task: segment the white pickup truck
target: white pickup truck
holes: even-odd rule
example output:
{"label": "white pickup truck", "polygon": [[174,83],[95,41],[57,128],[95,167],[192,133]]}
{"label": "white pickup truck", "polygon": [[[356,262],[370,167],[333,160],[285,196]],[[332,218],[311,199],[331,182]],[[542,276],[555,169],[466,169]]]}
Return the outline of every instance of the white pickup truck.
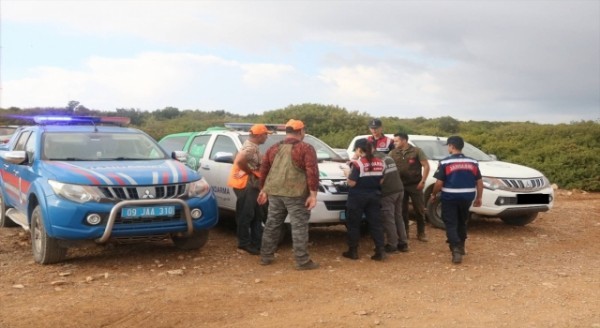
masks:
{"label": "white pickup truck", "polygon": [[[229,212],[234,212],[236,207],[236,196],[231,187],[227,186],[227,181],[234,157],[244,142],[249,136],[248,130],[253,124],[241,123],[228,124],[224,127],[215,127],[199,132],[186,132],[167,135],[158,142],[168,151],[182,150],[188,153],[187,165],[201,173],[211,185],[216,196],[219,208]],[[311,211],[310,224],[315,225],[328,225],[344,223],[348,188],[342,169],[345,165],[346,161],[330,147],[318,138],[307,134],[304,141],[312,145],[317,153],[319,171],[320,175],[316,207]],[[285,139],[285,133],[280,130],[283,125],[266,125],[275,132],[269,136],[265,144],[260,146],[261,153],[265,153],[269,146]]]}
{"label": "white pickup truck", "polygon": [[[522,226],[534,221],[539,212],[546,212],[553,207],[554,193],[549,181],[541,172],[525,166],[499,161],[493,156],[487,154],[469,143],[465,142],[463,153],[468,156],[478,160],[483,179],[484,189],[481,207],[471,207],[471,214],[483,217],[499,217],[505,224]],[[422,149],[429,159],[430,171],[424,190],[424,196],[426,201],[428,222],[437,227],[443,228],[444,224],[441,218],[441,208],[439,201],[431,202],[430,197],[435,180],[432,175],[436,171],[439,161],[449,155],[447,149],[445,137],[417,135],[409,135],[409,143]],[[355,140],[362,138],[367,138],[368,135],[354,137],[347,149],[348,154],[352,157]],[[392,139],[393,134],[385,134]]]}

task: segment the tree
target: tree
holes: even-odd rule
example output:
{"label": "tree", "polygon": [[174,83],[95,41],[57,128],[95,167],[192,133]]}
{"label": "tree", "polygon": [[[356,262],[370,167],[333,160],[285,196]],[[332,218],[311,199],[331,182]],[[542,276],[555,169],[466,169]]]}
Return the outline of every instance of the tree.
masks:
{"label": "tree", "polygon": [[459,132],[459,130],[460,122],[453,118],[449,116],[444,116],[446,117],[441,117],[439,120],[439,127],[441,131],[450,134],[454,134]]}
{"label": "tree", "polygon": [[174,107],[167,107],[162,110],[158,110],[153,113],[156,118],[159,119],[163,119],[167,120],[177,118],[180,114],[179,109]]}

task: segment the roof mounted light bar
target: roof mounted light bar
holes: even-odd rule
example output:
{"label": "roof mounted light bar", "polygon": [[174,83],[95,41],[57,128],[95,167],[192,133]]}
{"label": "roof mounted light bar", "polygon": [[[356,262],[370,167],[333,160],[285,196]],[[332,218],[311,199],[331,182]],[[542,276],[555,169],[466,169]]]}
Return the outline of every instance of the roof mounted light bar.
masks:
{"label": "roof mounted light bar", "polygon": [[100,123],[110,124],[123,126],[128,125],[130,124],[131,120],[129,117],[111,116],[102,116],[104,117],[100,117]]}
{"label": "roof mounted light bar", "polygon": [[95,124],[96,123],[100,123],[100,117],[90,117],[68,116],[34,116],[33,121],[37,124],[43,125],[62,124],[85,123]]}
{"label": "roof mounted light bar", "polygon": [[249,132],[250,129],[253,125],[258,124],[264,124],[267,128],[268,130],[276,132],[277,131],[285,131],[285,124],[279,124],[259,123],[224,123],[224,126],[232,130],[239,131]]}
{"label": "roof mounted light bar", "polygon": [[36,124],[45,125],[67,125],[86,124],[95,125],[100,124],[115,125],[124,126],[130,124],[130,118],[126,117],[108,116],[99,117],[87,116],[34,116],[30,117]]}

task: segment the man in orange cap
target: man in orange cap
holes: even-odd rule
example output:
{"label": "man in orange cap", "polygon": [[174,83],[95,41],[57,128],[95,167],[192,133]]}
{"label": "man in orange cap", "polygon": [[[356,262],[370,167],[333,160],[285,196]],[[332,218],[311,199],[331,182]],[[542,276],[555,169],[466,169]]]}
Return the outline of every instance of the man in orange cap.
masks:
{"label": "man in orange cap", "polygon": [[260,205],[257,202],[259,191],[259,183],[261,156],[259,146],[265,143],[268,137],[271,133],[264,124],[255,124],[250,129],[249,137],[243,144],[235,159],[229,176],[228,185],[232,187],[237,198],[236,205],[237,238],[238,248],[244,250],[253,255],[259,255],[262,236],[262,224],[266,218],[267,204]]}
{"label": "man in orange cap", "polygon": [[285,219],[289,215],[292,232],[293,246],[297,270],[309,270],[316,269],[319,265],[311,260],[307,250],[308,242],[308,224],[311,209],[315,207],[319,180],[319,172],[316,151],[311,145],[302,141],[305,135],[304,122],[292,119],[286,123],[286,138],[281,142],[270,147],[263,158],[260,170],[260,183],[261,189],[258,199],[259,204],[264,204],[268,201],[268,215],[264,230],[261,249],[261,265],[270,265],[274,260],[274,254],[277,249],[279,238]]}

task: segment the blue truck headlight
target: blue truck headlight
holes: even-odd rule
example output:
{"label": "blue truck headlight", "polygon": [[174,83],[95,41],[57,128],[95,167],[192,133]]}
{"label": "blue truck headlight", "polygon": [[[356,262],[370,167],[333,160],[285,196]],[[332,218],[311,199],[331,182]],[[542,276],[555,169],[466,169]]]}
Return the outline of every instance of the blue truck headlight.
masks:
{"label": "blue truck headlight", "polygon": [[209,185],[204,178],[201,179],[187,184],[187,196],[190,197],[202,197],[209,193],[210,189]]}
{"label": "blue truck headlight", "polygon": [[70,184],[63,183],[53,180],[48,180],[49,185],[50,185],[55,193],[61,197],[79,203],[83,203],[93,201],[98,202],[104,197],[100,190],[96,187],[91,186]]}

